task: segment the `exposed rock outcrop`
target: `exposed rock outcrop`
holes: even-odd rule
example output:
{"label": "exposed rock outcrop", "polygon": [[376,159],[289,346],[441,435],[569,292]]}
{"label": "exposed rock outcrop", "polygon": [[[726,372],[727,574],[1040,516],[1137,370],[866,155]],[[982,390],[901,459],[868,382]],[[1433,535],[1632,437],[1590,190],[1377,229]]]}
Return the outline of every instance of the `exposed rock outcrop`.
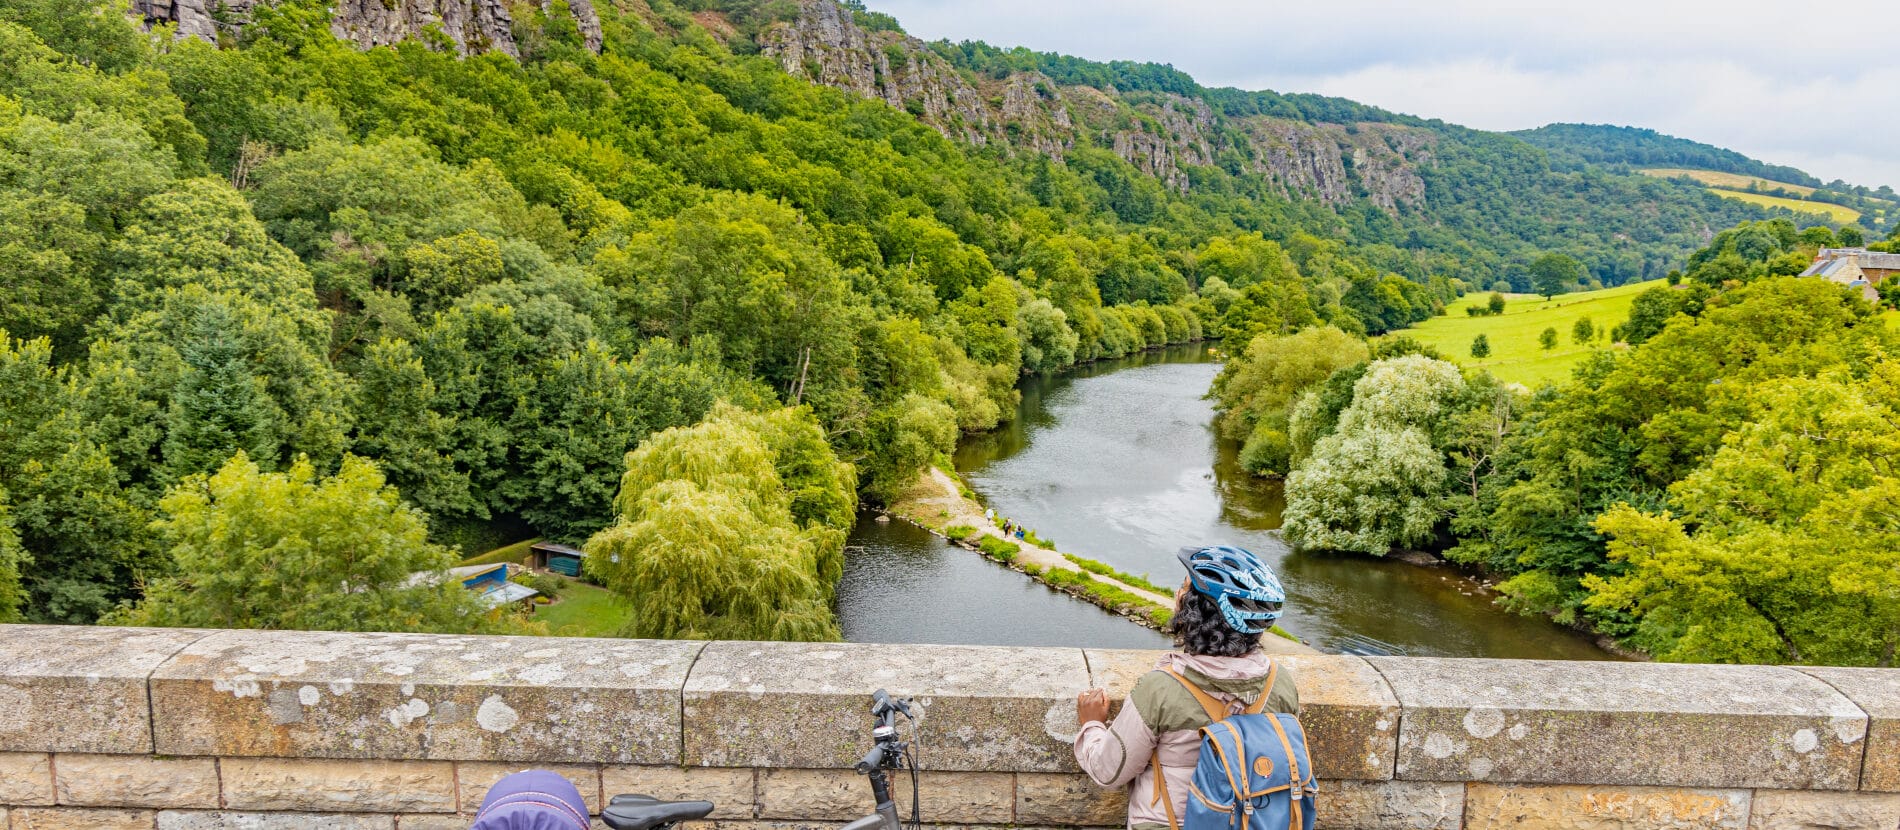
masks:
{"label": "exposed rock outcrop", "polygon": [[922,41],[896,32],[864,30],[835,0],[800,0],[797,18],[768,28],[758,37],[760,51],[775,58],[788,73],[908,110],[949,138],[1007,151],[1041,153],[1059,159],[1080,140],[1108,149],[1174,189],[1187,190],[1192,182],[1186,169],[1239,158],[1245,171],[1262,176],[1282,194],[1344,206],[1362,197],[1387,211],[1422,204],[1426,190],[1418,169],[1432,162],[1435,137],[1427,131],[1386,124],[1326,124],[1259,116],[1231,117],[1215,112],[1205,100],[1173,94],[1135,93],[1077,85],[1061,86],[1039,72],[1016,72],[1000,78],[978,77],[960,70]]}
{"label": "exposed rock outcrop", "polygon": [[[507,0],[334,0],[331,29],[336,36],[368,49],[412,39],[433,40],[436,32],[447,37],[461,55],[499,52],[515,57],[521,56],[513,29],[513,15]],[[174,23],[179,37],[197,37],[211,42],[245,24],[257,0],[136,0],[131,13],[149,25]],[[567,0],[567,6],[587,48],[598,52],[602,44],[601,23],[591,0]],[[555,0],[537,0],[543,9],[552,11]]]}

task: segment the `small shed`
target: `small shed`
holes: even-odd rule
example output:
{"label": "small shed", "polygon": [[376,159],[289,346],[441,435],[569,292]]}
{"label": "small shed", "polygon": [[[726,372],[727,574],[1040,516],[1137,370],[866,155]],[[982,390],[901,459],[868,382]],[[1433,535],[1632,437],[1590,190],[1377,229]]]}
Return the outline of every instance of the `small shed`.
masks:
{"label": "small shed", "polygon": [[553,542],[537,542],[531,546],[531,565],[534,570],[551,572],[570,577],[580,577],[582,568],[582,562],[586,557],[586,552],[573,547]]}

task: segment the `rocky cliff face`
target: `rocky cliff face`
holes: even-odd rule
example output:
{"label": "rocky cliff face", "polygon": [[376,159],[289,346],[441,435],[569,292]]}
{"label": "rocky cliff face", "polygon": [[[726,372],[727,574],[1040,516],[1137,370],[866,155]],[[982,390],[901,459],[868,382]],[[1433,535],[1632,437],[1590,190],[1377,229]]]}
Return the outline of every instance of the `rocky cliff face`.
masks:
{"label": "rocky cliff face", "polygon": [[[447,36],[461,55],[500,52],[519,58],[510,5],[506,0],[333,0],[331,30],[338,37],[368,48],[423,37],[434,29]],[[174,23],[180,37],[196,37],[215,42],[220,35],[244,24],[257,0],[136,0],[131,12],[149,25]],[[590,0],[567,0],[567,5],[588,48],[598,52],[601,46],[600,19]],[[551,10],[555,0],[536,0],[543,10]]]}
{"label": "rocky cliff face", "polygon": [[864,30],[835,0],[800,0],[797,19],[767,28],[758,38],[761,51],[777,59],[788,73],[908,110],[952,139],[1011,152],[1042,153],[1059,159],[1080,141],[1108,149],[1179,191],[1191,186],[1185,168],[1241,159],[1242,167],[1291,198],[1314,198],[1339,207],[1362,197],[1387,210],[1422,204],[1426,190],[1418,169],[1432,162],[1436,136],[1428,131],[1386,124],[1322,124],[1263,117],[1230,118],[1213,112],[1204,100],[1169,94],[1125,95],[1113,89],[1059,85],[1040,73],[1015,73],[1003,78],[977,78],[960,71],[923,42],[896,32]]}

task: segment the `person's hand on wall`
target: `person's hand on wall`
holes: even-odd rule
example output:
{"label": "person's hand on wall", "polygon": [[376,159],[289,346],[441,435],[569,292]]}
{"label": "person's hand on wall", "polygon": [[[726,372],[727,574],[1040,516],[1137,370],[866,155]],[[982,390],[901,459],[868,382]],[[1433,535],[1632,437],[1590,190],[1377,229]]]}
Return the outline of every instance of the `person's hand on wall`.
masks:
{"label": "person's hand on wall", "polygon": [[1086,690],[1078,695],[1077,700],[1078,725],[1085,725],[1092,722],[1104,722],[1107,718],[1109,706],[1105,690],[1100,688]]}

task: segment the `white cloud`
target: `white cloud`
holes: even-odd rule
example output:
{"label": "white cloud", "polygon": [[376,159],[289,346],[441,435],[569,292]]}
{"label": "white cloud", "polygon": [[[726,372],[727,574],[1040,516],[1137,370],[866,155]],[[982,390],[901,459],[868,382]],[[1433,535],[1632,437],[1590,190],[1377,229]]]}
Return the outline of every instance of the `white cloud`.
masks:
{"label": "white cloud", "polygon": [[1900,130],[1900,49],[1886,48],[1884,33],[1900,30],[1900,4],[1851,0],[1811,12],[1784,3],[1677,0],[1578,2],[1449,0],[1429,4],[1365,0],[1302,3],[1207,0],[1144,1],[870,0],[871,7],[897,15],[911,33],[924,38],[975,39],[1102,59],[1169,62],[1208,85],[1337,95],[1399,111],[1492,130],[1522,129],[1556,121],[1627,124],[1727,147],[1773,163],[1796,165],[1821,178],[1900,186],[1900,157],[1890,151]]}

